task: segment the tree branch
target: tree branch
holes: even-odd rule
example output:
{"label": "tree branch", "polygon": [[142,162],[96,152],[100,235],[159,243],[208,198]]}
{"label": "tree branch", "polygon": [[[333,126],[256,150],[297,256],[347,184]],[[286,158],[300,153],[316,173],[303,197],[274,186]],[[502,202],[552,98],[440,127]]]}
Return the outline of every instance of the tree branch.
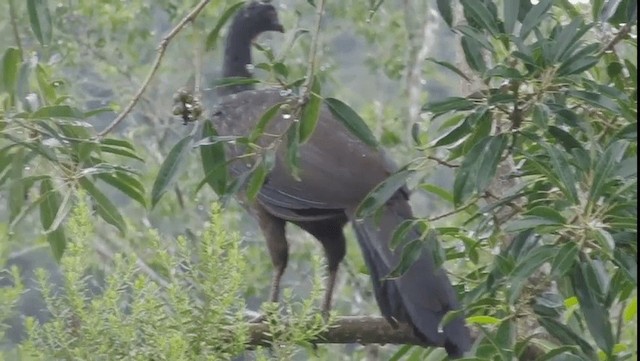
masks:
{"label": "tree branch", "polygon": [[626,24],[620,28],[618,32],[610,42],[599,52],[598,56],[602,55],[608,51],[614,50],[615,45],[625,38],[629,33],[631,29],[632,24],[628,23]]}
{"label": "tree branch", "polygon": [[471,199],[465,204],[453,210],[437,216],[435,216],[428,218],[428,222],[433,222],[440,219],[445,218],[458,213],[465,210],[470,207],[476,204],[476,203],[480,197],[476,196]]}
{"label": "tree branch", "polygon": [[[342,317],[337,317],[331,325],[329,330],[319,335],[317,339],[310,341],[316,344],[346,344],[350,343],[369,344],[395,344],[418,345],[425,346],[424,342],[415,337],[409,325],[405,324],[398,324],[398,328],[394,328],[382,317],[368,317],[344,316]],[[248,344],[254,346],[264,346],[269,345],[272,340],[272,336],[269,332],[269,325],[264,323],[257,323],[253,324],[249,324],[249,340]]]}
{"label": "tree branch", "polygon": [[428,157],[427,155],[427,159],[432,160],[436,162],[441,165],[451,168],[458,168],[459,166],[459,165],[451,163],[448,162],[437,157],[429,155]]}
{"label": "tree branch", "polygon": [[151,81],[159,67],[163,58],[170,41],[185,27],[187,23],[192,22],[202,10],[211,0],[201,0],[193,9],[193,10],[189,13],[166,35],[161,40],[157,48],[157,54],[152,66],[146,78],[132,99],[122,112],[103,130],[98,135],[99,139],[103,137],[113,130],[128,115],[139,100]]}
{"label": "tree branch", "polygon": [[319,0],[316,6],[316,21],[314,29],[312,36],[309,54],[308,59],[308,67],[307,74],[304,86],[304,91],[300,100],[301,104],[308,100],[311,93],[311,88],[312,86],[316,63],[317,51],[319,40],[320,29],[325,5],[324,0]]}

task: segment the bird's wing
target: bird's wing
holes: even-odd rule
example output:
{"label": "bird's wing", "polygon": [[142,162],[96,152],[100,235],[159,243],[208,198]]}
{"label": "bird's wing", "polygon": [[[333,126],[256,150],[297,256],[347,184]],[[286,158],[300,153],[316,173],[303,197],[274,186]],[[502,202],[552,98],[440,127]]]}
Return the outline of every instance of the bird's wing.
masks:
{"label": "bird's wing", "polygon": [[[259,199],[274,206],[289,209],[346,209],[356,205],[377,185],[395,171],[395,166],[381,150],[368,146],[360,140],[335,118],[327,106],[322,106],[315,132],[308,141],[300,145],[298,152],[298,177],[294,177],[286,161],[286,140],[282,141],[278,148],[275,164],[260,192]],[[277,90],[257,90],[243,92],[222,98],[213,118],[214,126],[220,135],[246,136],[251,133],[264,113],[275,104],[289,100]],[[258,143],[264,147],[275,139],[274,135],[284,134],[291,122],[296,120],[291,116],[278,114],[269,123]],[[246,164],[236,164],[232,162],[231,167],[236,169],[235,173],[247,169]],[[231,150],[232,156],[237,156],[244,152],[238,145]]]}

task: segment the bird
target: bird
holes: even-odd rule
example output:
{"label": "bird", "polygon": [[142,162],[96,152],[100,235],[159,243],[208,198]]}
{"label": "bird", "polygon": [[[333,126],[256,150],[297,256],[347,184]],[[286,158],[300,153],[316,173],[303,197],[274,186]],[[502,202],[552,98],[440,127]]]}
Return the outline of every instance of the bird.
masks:
{"label": "bird", "polygon": [[[352,225],[373,285],[374,295],[382,315],[391,323],[404,322],[409,324],[418,338],[428,346],[444,347],[451,358],[462,357],[472,343],[462,312],[442,326],[441,321],[449,311],[459,311],[461,307],[454,289],[445,271],[434,260],[430,250],[426,248],[405,273],[396,278],[387,277],[400,261],[402,247],[392,250],[389,245],[395,229],[406,220],[414,219],[406,186],[399,188],[374,216],[359,218],[355,214],[360,204],[374,188],[399,169],[386,152],[359,139],[322,104],[316,127],[309,139],[298,147],[297,174],[293,174],[287,162],[286,140],[275,144],[273,134],[284,134],[295,119],[283,109],[268,123],[263,134],[255,142],[262,147],[276,147],[274,164],[266,176],[254,200],[247,200],[245,187],[239,190],[239,198],[247,210],[254,216],[265,239],[274,269],[269,300],[276,303],[279,298],[280,282],[288,261],[288,241],[286,235],[286,224],[292,223],[312,235],[321,243],[326,257],[328,274],[321,308],[325,315],[331,309],[333,293],[339,266],[346,253],[345,225]],[[296,104],[298,99],[279,87],[256,89],[251,83],[221,86],[218,91],[219,98],[210,118],[211,123],[218,135],[247,137],[252,133],[267,110],[280,103]],[[223,76],[251,78],[252,42],[263,32],[284,32],[275,7],[270,3],[250,1],[236,13],[229,27],[224,48]],[[252,164],[247,155],[251,150],[239,141],[225,146],[229,174],[236,179],[252,169]],[[420,238],[419,229],[411,228],[404,234],[405,240]]]}

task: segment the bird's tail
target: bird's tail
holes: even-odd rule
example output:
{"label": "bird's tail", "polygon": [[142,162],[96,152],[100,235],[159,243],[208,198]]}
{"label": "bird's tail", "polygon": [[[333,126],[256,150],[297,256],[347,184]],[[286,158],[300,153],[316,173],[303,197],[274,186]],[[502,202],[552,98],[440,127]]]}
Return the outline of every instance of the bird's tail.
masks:
{"label": "bird's tail", "polygon": [[[436,265],[430,250],[425,248],[421,255],[403,275],[394,279],[384,279],[400,261],[401,249],[390,250],[389,244],[395,229],[404,221],[413,217],[407,200],[395,198],[388,201],[378,214],[363,220],[353,221],[355,232],[372,279],[375,296],[382,314],[387,318],[409,323],[415,331],[417,336],[429,345],[445,347],[450,357],[462,357],[464,353],[469,350],[471,343],[470,335],[462,316],[455,318],[439,329],[440,322],[448,311],[460,309],[455,292],[445,272]],[[416,239],[420,236],[417,229],[411,229],[406,234],[407,240]]]}

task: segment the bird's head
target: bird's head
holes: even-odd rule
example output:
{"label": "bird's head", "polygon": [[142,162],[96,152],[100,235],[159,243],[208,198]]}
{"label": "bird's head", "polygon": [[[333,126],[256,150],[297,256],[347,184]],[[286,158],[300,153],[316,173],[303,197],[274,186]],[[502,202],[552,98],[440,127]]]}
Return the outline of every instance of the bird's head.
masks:
{"label": "bird's head", "polygon": [[280,22],[275,8],[272,4],[262,1],[251,1],[240,11],[236,17],[236,22],[240,22],[243,24],[244,30],[249,32],[251,38],[254,38],[263,32],[271,31],[284,32],[284,28]]}

